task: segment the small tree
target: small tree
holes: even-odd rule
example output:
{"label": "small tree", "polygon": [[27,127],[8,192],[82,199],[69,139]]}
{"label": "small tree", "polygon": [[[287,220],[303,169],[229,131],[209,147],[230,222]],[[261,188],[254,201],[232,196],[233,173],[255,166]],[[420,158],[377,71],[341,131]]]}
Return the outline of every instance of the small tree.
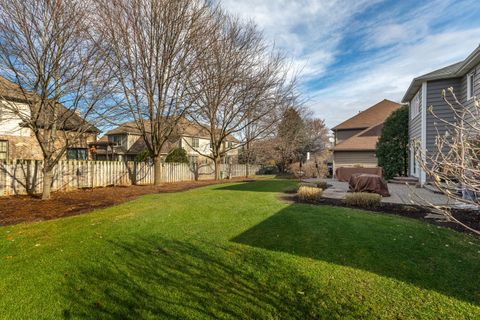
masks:
{"label": "small tree", "polygon": [[386,179],[390,179],[397,175],[406,175],[408,168],[408,120],[409,114],[408,107],[404,106],[393,112],[386,120],[384,124],[380,138],[377,144],[377,149],[376,154],[379,166],[383,168]]}
{"label": "small tree", "polygon": [[165,162],[170,163],[189,163],[187,154],[186,150],[180,147],[171,151],[167,156]]}

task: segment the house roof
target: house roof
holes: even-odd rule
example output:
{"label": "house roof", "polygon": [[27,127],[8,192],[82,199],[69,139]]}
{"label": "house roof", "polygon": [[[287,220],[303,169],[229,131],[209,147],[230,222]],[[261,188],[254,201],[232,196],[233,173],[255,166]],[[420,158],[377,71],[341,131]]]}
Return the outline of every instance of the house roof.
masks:
{"label": "house roof", "polygon": [[[209,131],[205,128],[193,122],[186,119],[181,119],[178,123],[177,131],[175,135],[207,139],[210,139],[210,135]],[[134,121],[123,124],[107,132],[106,135],[114,135],[125,134],[140,135],[142,134]],[[228,136],[226,140],[229,141],[237,142],[239,141],[232,136]],[[150,122],[146,120],[145,124],[147,128],[146,132],[149,132]]]}
{"label": "house roof", "polygon": [[415,95],[421,87],[423,82],[430,81],[448,79],[456,78],[464,76],[471,68],[480,62],[480,45],[464,60],[442,68],[420,76],[413,79],[402,100],[402,102],[406,103],[412,100]]}
{"label": "house roof", "polygon": [[401,107],[401,105],[395,102],[385,99],[384,100],[361,112],[349,119],[338,125],[331,130],[335,131],[340,130],[362,129],[366,129],[376,125],[385,121],[391,113]]}
{"label": "house roof", "polygon": [[376,150],[376,146],[383,127],[383,121],[375,125],[366,129],[355,135],[347,139],[336,145],[333,149],[335,151],[372,151]]}
{"label": "house roof", "polygon": [[[86,126],[85,132],[98,133],[101,131],[93,125],[84,120],[81,116],[76,113],[76,110],[71,110],[59,103],[56,103],[55,108],[57,113],[56,117],[57,121],[57,126],[62,130],[75,130],[82,126]],[[9,101],[14,101],[27,102],[34,97],[34,94],[22,91],[18,85],[0,76],[0,98]],[[45,126],[42,116],[37,121],[37,126],[41,127]]]}

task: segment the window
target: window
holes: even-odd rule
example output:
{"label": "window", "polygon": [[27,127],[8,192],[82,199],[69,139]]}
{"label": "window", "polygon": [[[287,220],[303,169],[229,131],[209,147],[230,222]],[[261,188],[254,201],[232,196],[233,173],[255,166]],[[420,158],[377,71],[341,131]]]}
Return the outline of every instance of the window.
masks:
{"label": "window", "polygon": [[469,100],[473,98],[474,94],[474,73],[467,75],[467,100]]}
{"label": "window", "polygon": [[195,148],[199,148],[200,144],[199,143],[199,139],[197,138],[192,138],[192,147]]}
{"label": "window", "polygon": [[7,160],[8,158],[8,141],[3,140],[1,141],[0,142],[0,160]]}
{"label": "window", "polygon": [[233,142],[229,141],[227,144],[227,148],[229,148],[229,149],[233,147]]}
{"label": "window", "polygon": [[77,148],[71,148],[67,149],[67,160],[87,160],[87,149]]}
{"label": "window", "polygon": [[411,109],[410,107],[411,117],[412,119],[416,117],[420,112],[420,95],[421,94],[417,93],[411,102]]}
{"label": "window", "polygon": [[108,137],[109,141],[109,142],[113,142],[117,144],[117,146],[122,146],[124,141],[125,140],[123,135],[112,135]]}

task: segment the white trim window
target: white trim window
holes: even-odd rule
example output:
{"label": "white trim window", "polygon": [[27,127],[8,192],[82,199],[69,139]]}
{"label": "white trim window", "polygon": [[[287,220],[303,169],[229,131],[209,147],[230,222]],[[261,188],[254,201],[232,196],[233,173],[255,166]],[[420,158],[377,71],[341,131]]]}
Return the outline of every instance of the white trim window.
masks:
{"label": "white trim window", "polygon": [[3,161],[8,159],[8,141],[6,140],[0,140],[0,160],[2,160]]}
{"label": "white trim window", "polygon": [[474,94],[474,75],[475,74],[471,73],[467,75],[467,100],[469,100],[473,98]]}
{"label": "white trim window", "polygon": [[200,143],[199,138],[192,138],[192,148],[196,148],[195,149],[200,147]]}
{"label": "white trim window", "polygon": [[411,117],[412,119],[419,115],[420,111],[420,97],[419,93],[417,93],[411,102]]}

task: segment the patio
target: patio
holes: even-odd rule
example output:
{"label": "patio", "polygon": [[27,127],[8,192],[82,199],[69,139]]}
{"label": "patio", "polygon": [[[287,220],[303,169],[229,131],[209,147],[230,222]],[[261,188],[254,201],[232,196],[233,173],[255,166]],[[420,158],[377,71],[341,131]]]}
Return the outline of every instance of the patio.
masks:
{"label": "patio", "polygon": [[[444,195],[435,193],[433,191],[423,188],[418,188],[411,186],[389,183],[388,186],[391,196],[383,198],[382,202],[386,203],[405,204],[430,205],[454,205],[455,203]],[[324,191],[323,196],[334,199],[344,199],[349,189],[348,183],[332,179],[320,179],[320,181],[324,181],[333,186]],[[305,182],[310,182],[319,181],[319,179],[306,179]]]}

